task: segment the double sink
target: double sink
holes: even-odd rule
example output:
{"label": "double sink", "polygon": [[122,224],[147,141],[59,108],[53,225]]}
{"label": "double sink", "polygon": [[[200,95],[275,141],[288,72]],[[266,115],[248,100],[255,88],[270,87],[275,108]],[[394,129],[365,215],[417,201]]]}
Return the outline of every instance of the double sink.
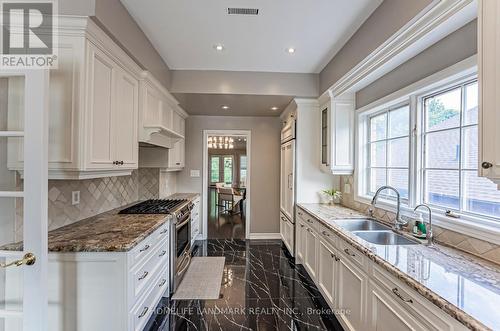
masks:
{"label": "double sink", "polygon": [[335,224],[347,231],[351,232],[355,235],[368,242],[377,245],[417,245],[418,243],[394,232],[388,227],[379,223],[372,219],[344,219],[334,221]]}

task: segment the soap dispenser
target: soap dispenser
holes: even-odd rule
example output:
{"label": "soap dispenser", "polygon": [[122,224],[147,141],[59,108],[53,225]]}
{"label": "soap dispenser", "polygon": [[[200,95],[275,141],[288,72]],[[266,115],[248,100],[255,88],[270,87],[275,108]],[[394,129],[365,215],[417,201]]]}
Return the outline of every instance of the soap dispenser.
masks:
{"label": "soap dispenser", "polygon": [[418,212],[417,211],[412,232],[413,236],[419,238],[426,238],[426,233],[427,231],[424,220],[423,221],[422,213]]}

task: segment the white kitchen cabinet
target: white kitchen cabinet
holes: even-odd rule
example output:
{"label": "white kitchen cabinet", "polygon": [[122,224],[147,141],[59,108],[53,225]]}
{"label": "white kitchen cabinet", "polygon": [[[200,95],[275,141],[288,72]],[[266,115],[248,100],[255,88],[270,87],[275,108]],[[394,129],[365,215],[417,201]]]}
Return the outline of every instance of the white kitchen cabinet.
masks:
{"label": "white kitchen cabinet", "polygon": [[320,167],[324,172],[336,175],[351,175],[354,171],[354,127],[355,99],[354,94],[350,94],[346,93],[341,96],[335,97],[328,92],[318,100],[322,106],[320,108],[320,125],[319,129],[321,133],[320,154]]}
{"label": "white kitchen cabinet", "polygon": [[410,331],[429,330],[419,320],[412,315],[403,307],[401,303],[393,299],[386,291],[375,285],[370,286],[369,300],[371,311],[368,330],[395,330],[402,331],[406,330]]}
{"label": "white kitchen cabinet", "polygon": [[296,229],[295,227],[296,235],[296,243],[295,247],[296,251],[296,255],[297,263],[302,264],[304,264],[305,258],[305,252],[306,230],[306,226],[304,222],[298,218],[296,218]]}
{"label": "white kitchen cabinet", "polygon": [[281,146],[281,163],[280,196],[280,208],[282,213],[289,219],[293,219],[294,213],[294,203],[295,199],[294,192],[294,173],[295,145],[295,141],[291,140]]}
{"label": "white kitchen cabinet", "polygon": [[286,216],[281,213],[280,218],[280,232],[281,238],[291,255],[294,255],[293,249],[294,245],[293,246],[294,240],[294,225]]}
{"label": "white kitchen cabinet", "polygon": [[[125,52],[90,19],[78,17],[61,17],[60,21],[59,52],[59,68],[50,71],[50,82],[49,161],[49,179],[80,179],[127,175],[138,167],[137,119],[138,113],[138,87],[141,69]],[[9,169],[23,171],[22,144],[12,141],[9,147]],[[9,88],[9,98],[15,100],[23,86],[14,82]],[[16,118],[11,113],[22,112],[23,103],[18,103],[9,108],[9,118]]]}
{"label": "white kitchen cabinet", "polygon": [[318,287],[325,297],[328,303],[333,307],[336,305],[337,292],[336,285],[338,281],[337,276],[339,258],[338,253],[325,239],[319,238],[318,257],[318,279],[317,281]]}
{"label": "white kitchen cabinet", "polygon": [[366,273],[355,265],[356,262],[349,256],[345,254],[342,254],[338,262],[337,289],[337,304],[339,308],[350,310],[348,314],[342,314],[338,316],[343,321],[343,325],[349,330],[364,330],[366,321],[366,313],[367,295],[369,278]]}
{"label": "white kitchen cabinet", "polygon": [[478,25],[479,29],[478,42],[478,65],[480,97],[479,98],[479,142],[480,146],[479,151],[480,155],[479,162],[480,175],[488,178],[497,183],[500,190],[500,129],[500,110],[499,108],[500,100],[500,4],[497,0],[479,0],[479,6]]}
{"label": "white kitchen cabinet", "polygon": [[317,275],[317,250],[318,236],[315,230],[313,230],[311,226],[307,226],[305,231],[305,255],[304,266],[308,272],[312,279],[316,281]]}
{"label": "white kitchen cabinet", "polygon": [[200,208],[200,196],[193,201],[193,208],[191,212],[191,244],[192,246],[198,237],[201,231],[201,224],[200,219],[201,221],[200,213],[201,209]]}

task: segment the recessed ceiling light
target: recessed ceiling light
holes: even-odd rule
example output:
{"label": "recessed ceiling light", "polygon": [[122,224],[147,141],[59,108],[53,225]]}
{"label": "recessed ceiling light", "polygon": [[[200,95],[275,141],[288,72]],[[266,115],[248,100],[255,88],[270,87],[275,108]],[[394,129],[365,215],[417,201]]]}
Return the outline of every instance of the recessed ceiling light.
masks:
{"label": "recessed ceiling light", "polygon": [[224,50],[224,46],[221,44],[216,44],[213,46],[216,51],[222,51]]}
{"label": "recessed ceiling light", "polygon": [[274,106],[270,108],[272,109],[271,110],[275,111],[279,109],[278,107]]}
{"label": "recessed ceiling light", "polygon": [[295,48],[289,47],[291,48],[287,48],[287,52],[290,54],[294,54],[295,52]]}
{"label": "recessed ceiling light", "polygon": [[226,105],[223,105],[221,108],[224,110],[228,110],[230,107]]}

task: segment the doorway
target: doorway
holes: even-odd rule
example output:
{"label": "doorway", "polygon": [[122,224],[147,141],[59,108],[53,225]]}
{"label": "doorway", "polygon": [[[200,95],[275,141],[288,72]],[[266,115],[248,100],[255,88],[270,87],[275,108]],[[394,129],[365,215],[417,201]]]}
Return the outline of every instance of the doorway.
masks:
{"label": "doorway", "polygon": [[204,134],[204,150],[203,205],[204,213],[203,236],[207,239],[245,239],[249,231],[249,224],[250,156],[250,131],[230,131],[226,130],[210,131],[206,130]]}

